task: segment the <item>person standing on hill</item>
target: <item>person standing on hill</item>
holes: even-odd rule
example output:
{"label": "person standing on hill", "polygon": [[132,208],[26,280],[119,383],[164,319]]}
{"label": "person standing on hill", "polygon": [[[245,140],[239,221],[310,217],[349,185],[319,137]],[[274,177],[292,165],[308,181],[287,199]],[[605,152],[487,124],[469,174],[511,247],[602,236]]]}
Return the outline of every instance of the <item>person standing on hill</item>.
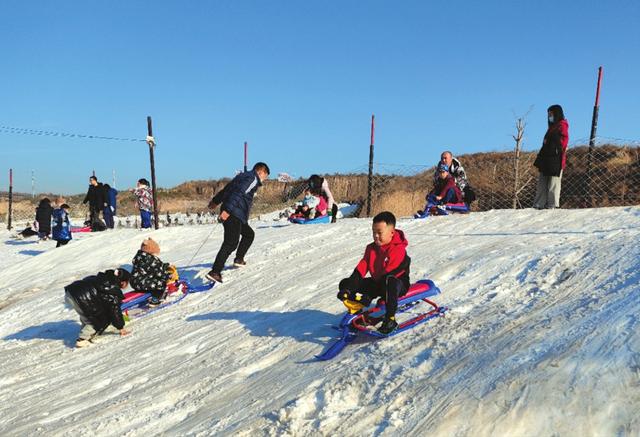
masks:
{"label": "person standing on hill", "polygon": [[51,232],[51,224],[53,209],[49,198],[43,198],[36,209],[36,221],[38,225],[38,235],[41,240],[47,240]]}
{"label": "person standing on hill", "polygon": [[104,184],[105,196],[108,204],[104,207],[103,214],[106,226],[110,229],[114,229],[114,216],[116,215],[117,203],[117,198],[118,192],[115,188],[111,188],[109,184]]}
{"label": "person standing on hill", "polygon": [[105,192],[103,184],[98,181],[96,176],[91,176],[89,179],[90,184],[86,195],[83,204],[89,203],[90,213],[90,218],[91,226],[93,227],[95,222],[100,219],[100,213],[105,207],[107,203]]}
{"label": "person standing on hill", "polygon": [[254,239],[254,230],[248,225],[249,216],[255,193],[270,174],[270,170],[266,163],[259,162],[254,165],[252,170],[238,174],[219,192],[213,197],[207,206],[213,211],[221,204],[221,210],[218,220],[223,223],[224,231],[223,241],[211,269],[206,276],[209,280],[222,283],[222,277],[221,273],[230,254],[237,249],[234,264],[238,268],[246,265],[244,258]]}
{"label": "person standing on hill", "polygon": [[153,201],[153,197],[149,182],[144,177],[138,180],[135,189],[129,190],[134,193],[141,218],[141,228],[146,229],[152,227],[151,221],[152,213],[154,206]]}
{"label": "person standing on hill", "polygon": [[331,211],[332,214],[331,223],[336,223],[338,211],[338,206],[335,202],[334,198],[329,188],[327,180],[323,178],[316,174],[314,174],[309,177],[308,182],[309,189],[313,192],[318,192],[324,197],[327,202],[327,209]]}
{"label": "person standing on hill", "polygon": [[543,140],[542,146],[535,160],[534,165],[539,171],[536,194],[534,201],[534,208],[539,209],[550,208],[548,209],[558,208],[560,204],[561,180],[563,171],[566,165],[566,153],[569,139],[569,135],[568,131],[569,127],[568,122],[565,118],[561,105],[553,105],[548,108],[548,128]]}

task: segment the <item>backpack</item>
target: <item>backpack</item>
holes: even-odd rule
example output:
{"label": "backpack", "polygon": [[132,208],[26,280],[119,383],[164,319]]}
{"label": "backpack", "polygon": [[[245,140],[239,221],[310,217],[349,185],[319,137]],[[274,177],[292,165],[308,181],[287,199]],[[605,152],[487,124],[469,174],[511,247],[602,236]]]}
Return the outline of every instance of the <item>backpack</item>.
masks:
{"label": "backpack", "polygon": [[477,199],[476,193],[475,192],[469,184],[467,184],[464,189],[463,194],[463,199],[465,203],[470,204]]}

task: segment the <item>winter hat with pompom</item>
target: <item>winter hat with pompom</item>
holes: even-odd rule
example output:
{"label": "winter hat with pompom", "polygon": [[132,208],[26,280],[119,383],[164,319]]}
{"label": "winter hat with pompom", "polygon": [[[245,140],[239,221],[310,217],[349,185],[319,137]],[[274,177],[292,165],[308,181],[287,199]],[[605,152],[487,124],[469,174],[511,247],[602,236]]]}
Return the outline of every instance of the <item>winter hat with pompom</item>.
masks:
{"label": "winter hat with pompom", "polygon": [[158,255],[160,252],[160,248],[157,242],[150,238],[144,240],[141,246],[141,250],[147,253],[154,255]]}

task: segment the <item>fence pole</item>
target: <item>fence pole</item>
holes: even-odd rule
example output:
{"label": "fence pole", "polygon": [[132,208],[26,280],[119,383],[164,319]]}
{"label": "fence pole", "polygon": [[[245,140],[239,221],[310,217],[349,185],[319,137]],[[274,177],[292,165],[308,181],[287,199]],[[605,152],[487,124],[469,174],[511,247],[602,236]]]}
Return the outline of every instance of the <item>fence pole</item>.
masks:
{"label": "fence pole", "polygon": [[[157,200],[156,182],[155,169],[154,152],[155,142],[149,142],[150,162],[152,185],[153,210],[154,218],[154,226],[156,230],[159,229],[158,207]],[[152,120],[150,116],[147,117],[148,136],[153,137],[152,128]]]}
{"label": "fence pole", "polygon": [[603,67],[601,65],[598,70],[598,76],[596,93],[595,104],[593,110],[592,120],[588,153],[587,166],[587,206],[593,207],[592,192],[591,188],[592,182],[591,180],[592,176],[592,158],[594,151],[597,128],[599,109],[599,100],[601,85]]}
{"label": "fence pole", "polygon": [[368,178],[367,205],[367,216],[371,215],[372,198],[373,182],[373,168],[374,146],[374,125],[375,117],[372,113],[371,122],[371,127],[370,148],[369,155]]}
{"label": "fence pole", "polygon": [[9,196],[8,217],[8,222],[7,229],[10,230],[12,229],[12,220],[13,188],[13,176],[12,169],[10,169],[9,172]]}
{"label": "fence pole", "polygon": [[246,173],[247,169],[247,165],[248,149],[248,145],[246,141],[244,143],[244,170]]}

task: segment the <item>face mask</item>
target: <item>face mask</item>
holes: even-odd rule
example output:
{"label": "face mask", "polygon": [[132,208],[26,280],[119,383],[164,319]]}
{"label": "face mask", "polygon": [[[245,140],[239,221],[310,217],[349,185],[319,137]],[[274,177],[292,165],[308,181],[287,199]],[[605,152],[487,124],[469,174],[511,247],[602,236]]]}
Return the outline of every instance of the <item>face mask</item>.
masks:
{"label": "face mask", "polygon": [[548,117],[549,123],[554,123],[554,119],[553,115],[552,115]]}

